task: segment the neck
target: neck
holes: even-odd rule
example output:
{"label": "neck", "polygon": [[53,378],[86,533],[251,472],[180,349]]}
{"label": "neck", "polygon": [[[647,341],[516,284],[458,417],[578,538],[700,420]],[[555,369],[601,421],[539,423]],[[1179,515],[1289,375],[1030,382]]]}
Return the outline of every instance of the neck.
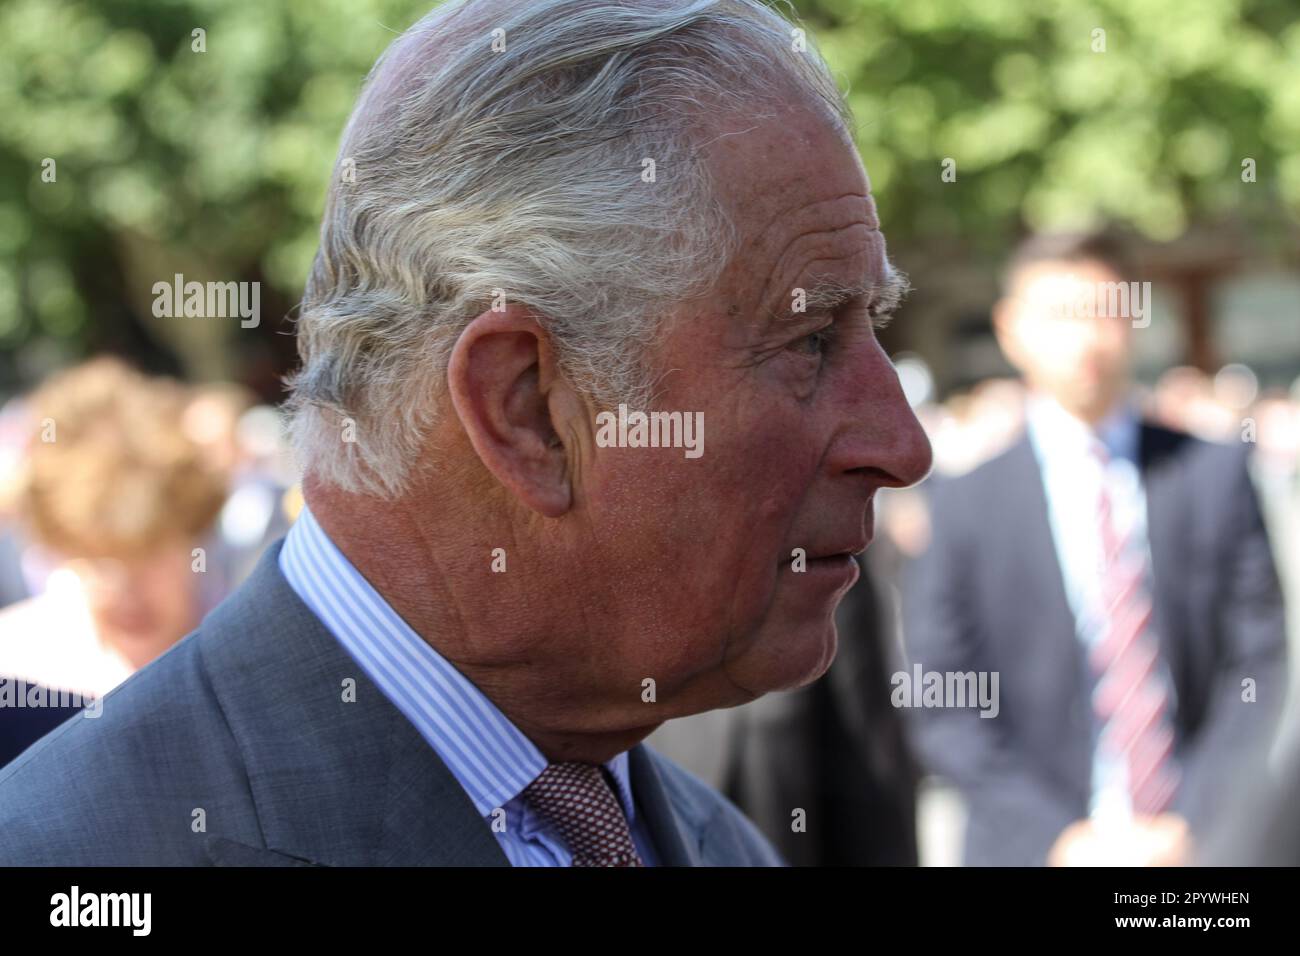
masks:
{"label": "neck", "polygon": [[637,744],[659,725],[628,726],[615,718],[630,711],[621,693],[616,700],[600,683],[573,627],[583,601],[570,582],[530,572],[501,587],[503,574],[492,570],[494,548],[503,547],[508,569],[562,569],[571,565],[560,554],[542,552],[526,521],[509,521],[507,507],[468,507],[453,494],[414,494],[392,502],[349,493],[305,478],[304,495],[314,517],[344,555],[415,632],[483,692],[550,761],[574,760],[601,763]]}

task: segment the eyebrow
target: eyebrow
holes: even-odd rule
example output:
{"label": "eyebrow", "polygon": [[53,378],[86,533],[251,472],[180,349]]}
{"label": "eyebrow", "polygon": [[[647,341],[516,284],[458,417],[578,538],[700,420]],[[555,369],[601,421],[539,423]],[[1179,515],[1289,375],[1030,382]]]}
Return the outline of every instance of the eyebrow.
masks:
{"label": "eyebrow", "polygon": [[794,309],[793,288],[785,295],[786,306],[769,316],[774,320],[788,320],[799,314],[817,314],[836,311],[855,300],[866,300],[871,316],[885,315],[896,309],[912,287],[906,275],[887,263],[887,270],[882,282],[869,279],[846,283],[829,276],[816,276],[809,285],[801,287],[804,291],[804,309],[797,314]]}

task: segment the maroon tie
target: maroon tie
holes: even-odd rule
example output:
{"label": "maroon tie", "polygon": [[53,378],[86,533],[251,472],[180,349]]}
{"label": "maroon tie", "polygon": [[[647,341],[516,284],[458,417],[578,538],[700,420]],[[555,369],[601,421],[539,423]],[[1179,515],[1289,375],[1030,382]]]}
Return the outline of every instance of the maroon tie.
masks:
{"label": "maroon tie", "polygon": [[[1174,795],[1179,777],[1171,759],[1174,734],[1168,714],[1167,692],[1157,670],[1159,646],[1149,626],[1153,607],[1145,584],[1148,566],[1143,547],[1129,528],[1118,528],[1106,482],[1103,477],[1098,504],[1098,518],[1104,550],[1102,593],[1105,606],[1105,632],[1090,656],[1098,681],[1093,697],[1094,707],[1103,725],[1099,743],[1122,760],[1128,771],[1128,786],[1134,813],[1155,814],[1167,809]],[[1093,448],[1104,467],[1108,459],[1103,447]]]}
{"label": "maroon tie", "polygon": [[538,814],[552,824],[570,848],[574,867],[638,867],[643,865],[634,845],[628,823],[618,799],[605,778],[602,767],[595,764],[576,762],[551,763],[524,791],[525,797]]}

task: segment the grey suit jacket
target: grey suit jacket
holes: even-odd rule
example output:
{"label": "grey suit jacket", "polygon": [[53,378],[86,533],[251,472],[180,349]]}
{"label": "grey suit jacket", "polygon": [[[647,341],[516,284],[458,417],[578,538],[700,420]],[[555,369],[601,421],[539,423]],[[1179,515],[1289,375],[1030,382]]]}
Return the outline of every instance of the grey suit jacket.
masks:
{"label": "grey suit jacket", "polygon": [[[99,718],[73,717],[0,771],[0,865],[509,865],[488,825],[436,753],[292,591],[278,568],[279,542],[270,547],[248,581],[209,615],[195,631],[105,697]],[[629,755],[633,791],[663,865],[782,865],[783,861],[736,807],[691,775],[641,743]],[[344,701],[343,681],[356,681],[355,701]]]}

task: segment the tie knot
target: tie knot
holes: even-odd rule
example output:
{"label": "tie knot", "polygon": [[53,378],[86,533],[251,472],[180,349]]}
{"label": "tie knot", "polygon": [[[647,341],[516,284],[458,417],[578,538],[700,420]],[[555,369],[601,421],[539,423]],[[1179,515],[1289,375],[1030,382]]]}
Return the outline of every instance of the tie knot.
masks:
{"label": "tie knot", "polygon": [[574,866],[641,866],[625,814],[601,766],[582,762],[562,762],[548,765],[524,791],[525,797],[536,812],[555,828],[571,849]]}

